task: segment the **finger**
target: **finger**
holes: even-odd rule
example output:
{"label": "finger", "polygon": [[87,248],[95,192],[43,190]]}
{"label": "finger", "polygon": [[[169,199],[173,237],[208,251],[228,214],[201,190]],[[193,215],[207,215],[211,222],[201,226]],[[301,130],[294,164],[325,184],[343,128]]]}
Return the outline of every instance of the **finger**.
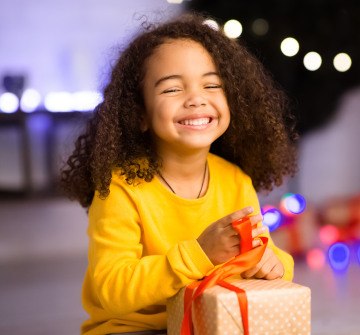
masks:
{"label": "finger", "polygon": [[282,265],[283,264],[276,264],[272,270],[265,276],[265,279],[271,280],[275,279],[282,278],[284,274],[284,269]]}
{"label": "finger", "polygon": [[270,274],[275,266],[275,265],[267,263],[266,263],[262,265],[262,266],[257,273],[254,274],[254,277],[258,279],[260,279],[264,278]]}
{"label": "finger", "polygon": [[242,277],[245,278],[250,278],[255,276],[255,274],[259,272],[263,265],[263,263],[261,260],[259,263],[252,268],[251,268],[246,271],[242,273]]}
{"label": "finger", "polygon": [[259,222],[262,222],[263,218],[264,217],[260,214],[255,214],[257,215],[250,216],[249,218],[252,226],[256,226]]}
{"label": "finger", "polygon": [[224,217],[216,222],[224,227],[231,226],[233,221],[235,221],[241,219],[250,214],[254,211],[253,207],[249,206],[237,211],[230,214]]}
{"label": "finger", "polygon": [[231,237],[229,241],[230,245],[233,247],[239,247],[240,243],[240,241],[239,236],[234,235],[234,236]]}
{"label": "finger", "polygon": [[260,235],[265,233],[267,231],[267,227],[265,226],[261,226],[263,227],[256,228],[252,230],[252,238],[254,238]]}
{"label": "finger", "polygon": [[254,276],[262,268],[264,264],[266,264],[271,256],[271,249],[267,248],[266,248],[264,253],[261,259],[257,264],[257,265],[250,269],[242,273],[243,278],[250,278]]}
{"label": "finger", "polygon": [[259,246],[262,245],[262,241],[260,239],[254,238],[256,239],[253,239],[252,243],[252,247],[254,248]]}
{"label": "finger", "polygon": [[259,268],[256,266],[242,273],[241,276],[242,278],[247,279],[252,277],[258,272]]}

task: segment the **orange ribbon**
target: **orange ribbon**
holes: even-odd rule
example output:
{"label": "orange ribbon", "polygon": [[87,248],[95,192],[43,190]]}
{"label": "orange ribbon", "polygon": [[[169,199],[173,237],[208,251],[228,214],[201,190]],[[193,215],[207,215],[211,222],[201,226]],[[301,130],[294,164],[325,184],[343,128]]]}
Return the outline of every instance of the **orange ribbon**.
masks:
{"label": "orange ribbon", "polygon": [[181,329],[181,335],[193,335],[193,328],[191,316],[192,303],[208,288],[219,285],[233,291],[237,294],[243,325],[244,335],[249,335],[248,324],[247,297],[245,291],[223,280],[231,276],[237,275],[255,266],[261,259],[267,245],[267,237],[260,237],[263,243],[260,247],[252,248],[252,229],[250,220],[247,218],[244,219],[235,221],[233,224],[234,229],[239,233],[241,240],[241,252],[239,255],[227,262],[207,276],[201,281],[194,282],[188,285],[185,290],[184,301],[184,316]]}

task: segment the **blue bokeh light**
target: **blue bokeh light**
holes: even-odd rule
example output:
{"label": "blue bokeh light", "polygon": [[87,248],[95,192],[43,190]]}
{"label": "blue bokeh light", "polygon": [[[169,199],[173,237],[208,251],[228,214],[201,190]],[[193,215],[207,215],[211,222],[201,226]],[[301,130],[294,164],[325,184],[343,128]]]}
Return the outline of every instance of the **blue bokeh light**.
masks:
{"label": "blue bokeh light", "polygon": [[330,265],[334,271],[342,271],[347,269],[349,265],[350,261],[350,250],[348,246],[344,243],[340,242],[338,242],[331,245],[328,251],[328,256]]}
{"label": "blue bokeh light", "polygon": [[302,195],[298,194],[288,193],[283,196],[281,203],[281,206],[284,211],[288,214],[300,214],[305,210],[306,206],[306,201],[305,199]]}
{"label": "blue bokeh light", "polygon": [[278,228],[281,224],[283,220],[283,218],[282,214],[277,208],[270,206],[264,206],[262,209],[263,220],[263,224],[267,226],[268,227],[270,232],[271,232]]}

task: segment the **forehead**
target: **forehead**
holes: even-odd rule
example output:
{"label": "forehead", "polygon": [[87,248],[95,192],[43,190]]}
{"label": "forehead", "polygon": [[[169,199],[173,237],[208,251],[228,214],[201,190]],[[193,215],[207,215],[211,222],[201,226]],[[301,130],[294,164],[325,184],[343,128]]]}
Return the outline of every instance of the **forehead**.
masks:
{"label": "forehead", "polygon": [[169,39],[155,49],[153,53],[146,62],[145,69],[147,74],[154,74],[166,71],[180,71],[187,68],[194,70],[203,71],[216,70],[215,64],[209,52],[199,43],[189,39]]}

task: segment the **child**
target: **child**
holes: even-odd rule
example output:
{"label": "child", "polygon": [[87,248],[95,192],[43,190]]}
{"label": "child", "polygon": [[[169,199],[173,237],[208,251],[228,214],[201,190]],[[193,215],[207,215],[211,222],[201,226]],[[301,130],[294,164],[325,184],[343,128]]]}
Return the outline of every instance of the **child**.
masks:
{"label": "child", "polygon": [[[97,108],[86,133],[78,138],[75,149],[62,173],[62,182],[68,194],[89,209],[89,263],[83,287],[83,304],[90,317],[82,327],[82,334],[109,334],[145,331],[144,334],[158,334],[166,328],[166,300],[192,281],[201,279],[218,265],[237,255],[241,242],[232,227],[231,221],[250,215],[253,226],[252,237],[267,233],[261,224],[260,209],[255,189],[271,189],[273,185],[280,185],[284,176],[295,172],[294,150],[285,121],[285,99],[257,60],[241,45],[203,23],[204,17],[188,14],[157,27],[151,26],[133,41],[122,54],[112,72],[111,80],[104,91],[104,100]],[[275,247],[270,238],[267,250],[258,265],[242,274],[244,278],[284,279],[291,280],[293,275],[293,260],[289,255]],[[253,248],[260,243],[254,238]]]}

